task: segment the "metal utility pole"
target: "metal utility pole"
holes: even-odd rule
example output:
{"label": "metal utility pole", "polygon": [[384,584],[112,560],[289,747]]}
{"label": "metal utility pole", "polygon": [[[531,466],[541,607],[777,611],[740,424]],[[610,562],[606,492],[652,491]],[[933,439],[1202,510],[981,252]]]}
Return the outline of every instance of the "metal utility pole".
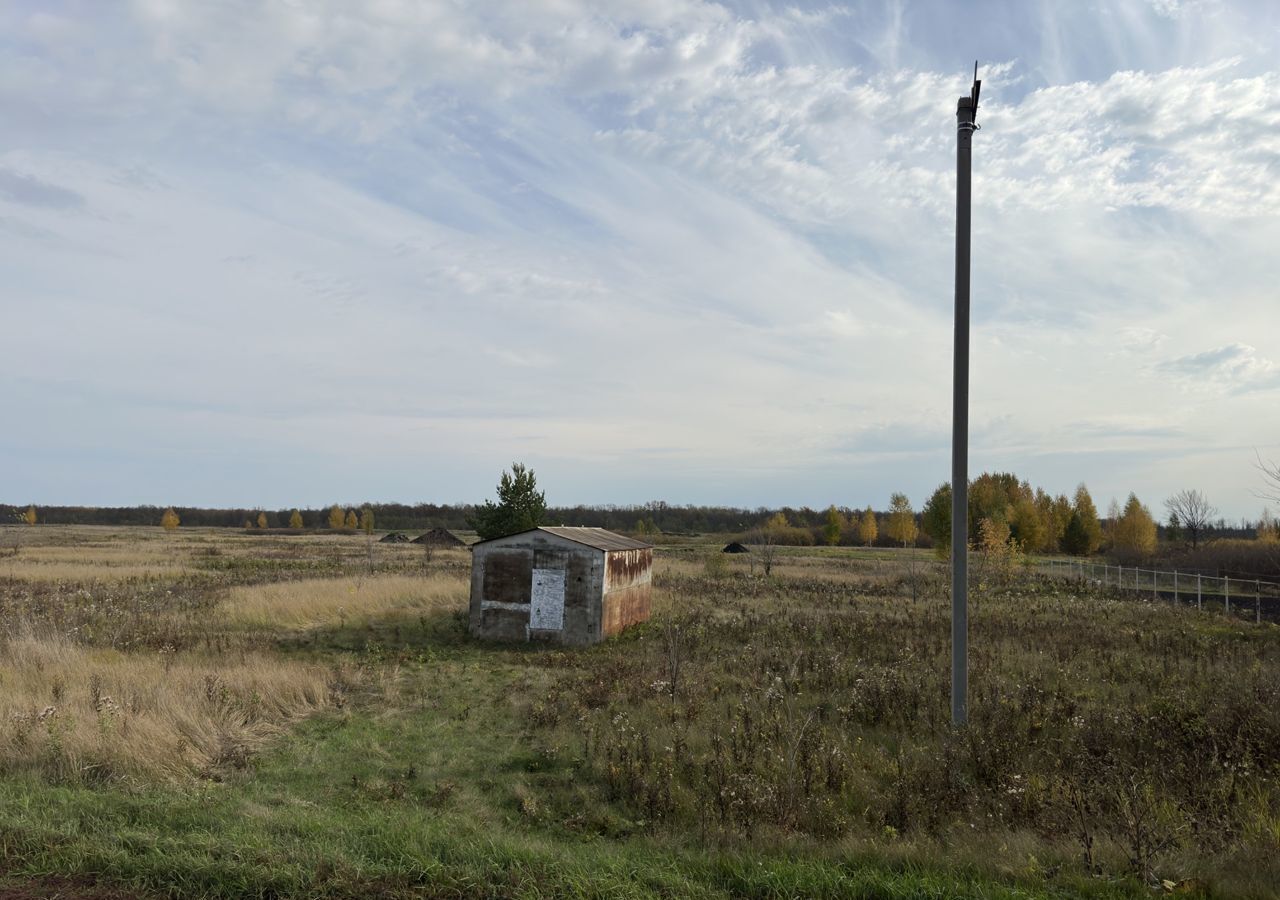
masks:
{"label": "metal utility pole", "polygon": [[954,727],[967,724],[967,552],[968,548],[967,507],[968,394],[969,368],[971,160],[972,133],[977,130],[976,117],[981,83],[977,78],[976,62],[970,96],[959,98],[957,113],[957,213],[955,266],[955,310],[953,367],[952,510],[952,720]]}

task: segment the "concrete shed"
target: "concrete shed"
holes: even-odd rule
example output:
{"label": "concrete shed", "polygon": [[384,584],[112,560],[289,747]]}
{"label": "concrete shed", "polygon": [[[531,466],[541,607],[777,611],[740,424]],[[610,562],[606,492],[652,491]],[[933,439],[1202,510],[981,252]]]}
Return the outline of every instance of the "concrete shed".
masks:
{"label": "concrete shed", "polygon": [[598,528],[580,527],[543,527],[474,544],[470,604],[470,631],[473,636],[486,639],[518,641],[539,640],[570,645],[584,645],[598,642],[650,617],[651,601],[652,545]]}

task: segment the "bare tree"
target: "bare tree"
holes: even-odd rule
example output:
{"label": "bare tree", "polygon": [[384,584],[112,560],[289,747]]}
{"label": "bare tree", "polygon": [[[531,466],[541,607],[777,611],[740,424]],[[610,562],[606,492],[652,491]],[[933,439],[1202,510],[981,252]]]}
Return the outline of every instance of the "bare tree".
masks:
{"label": "bare tree", "polygon": [[1258,492],[1258,496],[1263,499],[1280,502],[1280,464],[1270,460],[1264,460],[1255,449],[1256,458],[1257,456],[1256,467],[1262,474],[1264,483],[1264,491]]}
{"label": "bare tree", "polygon": [[1191,542],[1193,549],[1197,546],[1199,538],[1214,516],[1218,514],[1218,509],[1208,502],[1207,498],[1197,490],[1186,488],[1164,501],[1166,508],[1185,531]]}

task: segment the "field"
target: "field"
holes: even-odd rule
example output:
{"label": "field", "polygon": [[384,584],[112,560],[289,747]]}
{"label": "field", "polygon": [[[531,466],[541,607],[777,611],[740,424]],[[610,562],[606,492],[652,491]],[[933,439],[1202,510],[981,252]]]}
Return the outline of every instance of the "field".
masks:
{"label": "field", "polygon": [[944,574],[929,556],[845,548],[785,548],[767,578],[756,561],[717,553],[718,537],[661,545],[656,556],[654,620],[590,650],[481,644],[466,637],[469,554],[366,542],[364,536],[39,526],[0,533],[0,896],[613,897],[1142,897],[1155,891],[1206,897],[1274,897],[1280,890],[1280,628],[1048,580],[998,561],[976,564],[971,613],[971,726],[949,727],[949,609]]}

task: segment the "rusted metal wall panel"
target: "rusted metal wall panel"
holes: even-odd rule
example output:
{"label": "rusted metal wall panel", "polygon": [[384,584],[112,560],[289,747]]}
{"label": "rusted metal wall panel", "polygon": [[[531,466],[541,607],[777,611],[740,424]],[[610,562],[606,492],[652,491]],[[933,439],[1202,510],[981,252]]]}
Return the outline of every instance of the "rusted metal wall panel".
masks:
{"label": "rusted metal wall panel", "polygon": [[609,551],[606,556],[606,567],[604,590],[607,593],[636,584],[647,583],[651,580],[652,560],[652,548],[647,548]]}
{"label": "rusted metal wall panel", "polygon": [[651,617],[651,583],[645,582],[609,592],[603,598],[603,619],[602,636],[607,637],[615,635],[631,625],[646,621]]}

